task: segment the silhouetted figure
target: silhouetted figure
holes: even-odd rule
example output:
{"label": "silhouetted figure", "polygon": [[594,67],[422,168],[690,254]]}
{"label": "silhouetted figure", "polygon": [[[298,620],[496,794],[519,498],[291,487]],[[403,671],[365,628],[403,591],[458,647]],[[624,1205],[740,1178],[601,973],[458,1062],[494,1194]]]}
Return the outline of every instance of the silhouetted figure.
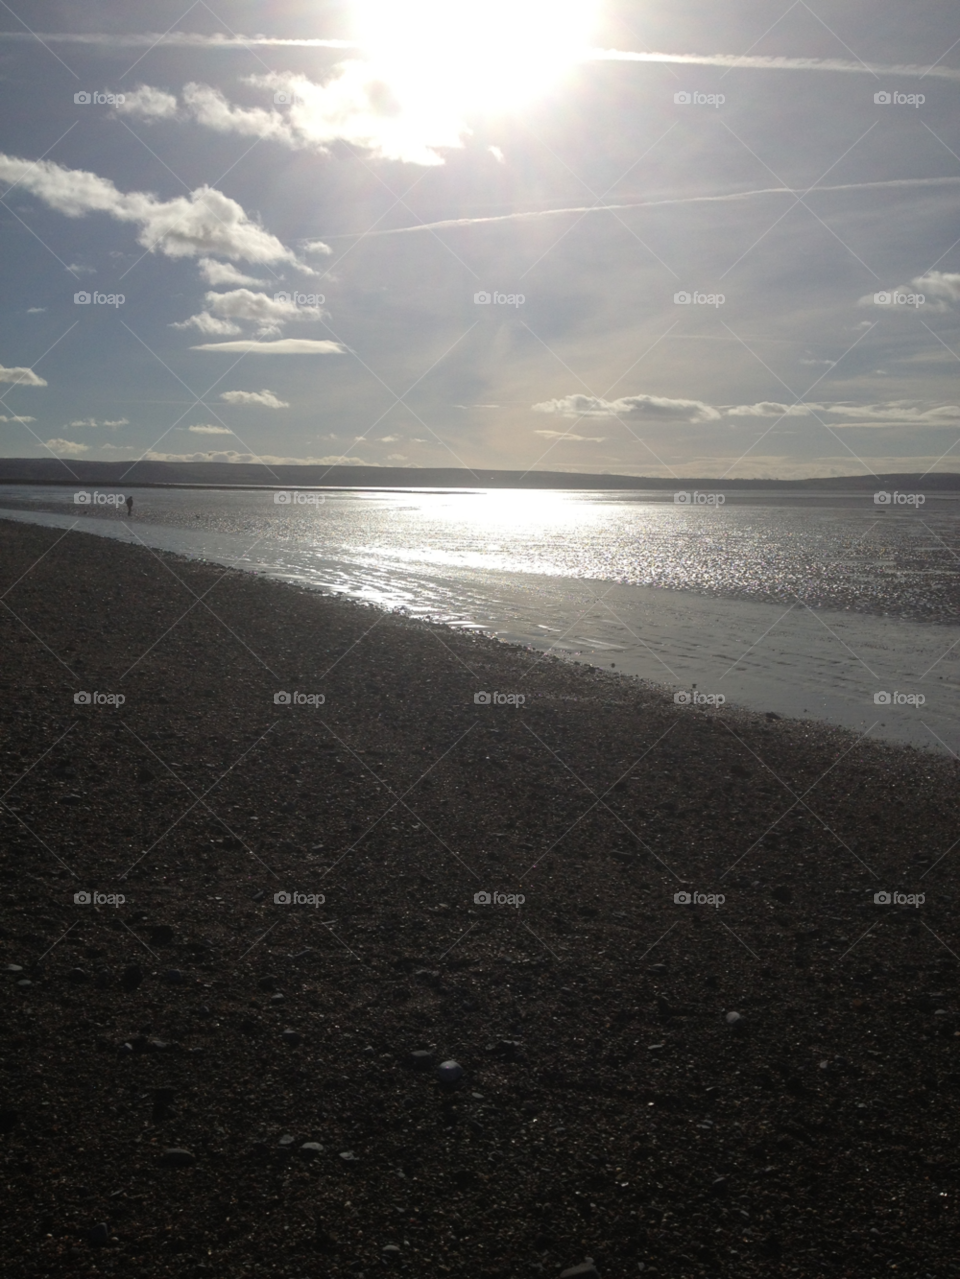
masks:
{"label": "silhouetted figure", "polygon": [[127,496],[125,500],[128,516],[132,516],[133,500],[134,500],[132,496]]}

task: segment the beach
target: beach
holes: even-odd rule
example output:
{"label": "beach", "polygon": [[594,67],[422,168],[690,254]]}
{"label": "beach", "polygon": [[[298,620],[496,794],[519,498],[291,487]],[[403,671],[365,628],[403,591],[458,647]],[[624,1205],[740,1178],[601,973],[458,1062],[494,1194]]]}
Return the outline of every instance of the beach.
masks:
{"label": "beach", "polygon": [[6,999],[0,1129],[11,1223],[2,1241],[6,1275],[375,1275],[553,1276],[581,1265],[603,1277],[948,1275],[958,1175],[953,1116],[959,1088],[957,761],[812,721],[706,703],[680,705],[652,683],[171,553],[51,528],[0,520],[3,666],[2,962]]}

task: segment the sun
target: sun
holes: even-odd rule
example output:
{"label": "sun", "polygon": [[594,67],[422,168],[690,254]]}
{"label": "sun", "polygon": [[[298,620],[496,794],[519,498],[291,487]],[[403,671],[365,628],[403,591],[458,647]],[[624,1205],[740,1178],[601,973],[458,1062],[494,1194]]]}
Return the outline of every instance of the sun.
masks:
{"label": "sun", "polygon": [[355,0],[353,8],[356,39],[377,73],[402,102],[429,110],[492,114],[521,106],[549,88],[585,53],[596,18],[597,0]]}

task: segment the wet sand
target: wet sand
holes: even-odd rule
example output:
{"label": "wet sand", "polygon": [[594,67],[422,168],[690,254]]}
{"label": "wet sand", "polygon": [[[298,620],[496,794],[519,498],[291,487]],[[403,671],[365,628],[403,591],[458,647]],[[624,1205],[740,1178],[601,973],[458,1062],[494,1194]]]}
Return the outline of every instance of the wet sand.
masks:
{"label": "wet sand", "polygon": [[[960,1086],[956,907],[957,769],[952,759],[862,739],[837,728],[723,708],[678,707],[652,685],[166,553],[0,521],[3,662],[2,960],[5,1000],[0,1134],[10,1220],[1,1245],[6,1275],[363,1275],[394,1268],[411,1275],[554,1276],[591,1258],[599,1275],[718,1276],[949,1274],[957,1176],[955,1107]],[[479,691],[524,697],[523,705],[474,702]],[[874,903],[878,890],[924,899],[919,905]],[[435,1067],[452,1058],[464,1074],[446,1087]],[[724,901],[678,904],[677,892]],[[277,903],[278,892],[325,900]],[[477,892],[525,900],[476,902]]]}

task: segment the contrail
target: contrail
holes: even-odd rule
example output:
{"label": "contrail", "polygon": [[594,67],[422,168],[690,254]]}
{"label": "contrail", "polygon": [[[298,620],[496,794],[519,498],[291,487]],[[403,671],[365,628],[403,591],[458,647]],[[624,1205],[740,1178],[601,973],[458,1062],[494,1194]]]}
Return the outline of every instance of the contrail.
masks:
{"label": "contrail", "polygon": [[[866,74],[874,76],[934,77],[960,81],[960,69],[936,66],[870,64],[858,60],[719,54],[672,54],[657,52],[638,52],[602,49],[585,49],[582,55],[583,61],[608,61],[713,66],[734,69],[825,71]],[[152,47],[162,45],[181,47],[236,49],[251,47],[272,47],[361,49],[362,45],[352,41],[332,39],[229,35],[172,32],[164,34],[138,33],[40,33],[9,31],[0,33],[0,40],[24,41],[37,39],[46,43],[55,43],[124,48]]]}
{"label": "contrail", "polygon": [[649,53],[612,50],[590,50],[588,60],[715,66],[719,67],[770,70],[828,71],[867,74],[877,77],[886,76],[920,77],[932,76],[956,81],[960,80],[960,69],[933,65],[925,67],[910,64],[900,65],[871,64],[856,60],[715,54],[711,55]]}
{"label": "contrail", "polygon": [[804,196],[821,192],[859,191],[880,189],[946,186],[960,184],[960,175],[921,179],[895,179],[864,183],[826,186],[797,190],[785,187],[768,188],[716,195],[707,195],[628,203],[570,207],[533,211],[527,211],[481,217],[449,219],[384,230],[323,236],[324,241],[345,238],[367,238],[452,228],[609,211],[621,211],[714,202],[732,202],[765,195],[781,195]]}

